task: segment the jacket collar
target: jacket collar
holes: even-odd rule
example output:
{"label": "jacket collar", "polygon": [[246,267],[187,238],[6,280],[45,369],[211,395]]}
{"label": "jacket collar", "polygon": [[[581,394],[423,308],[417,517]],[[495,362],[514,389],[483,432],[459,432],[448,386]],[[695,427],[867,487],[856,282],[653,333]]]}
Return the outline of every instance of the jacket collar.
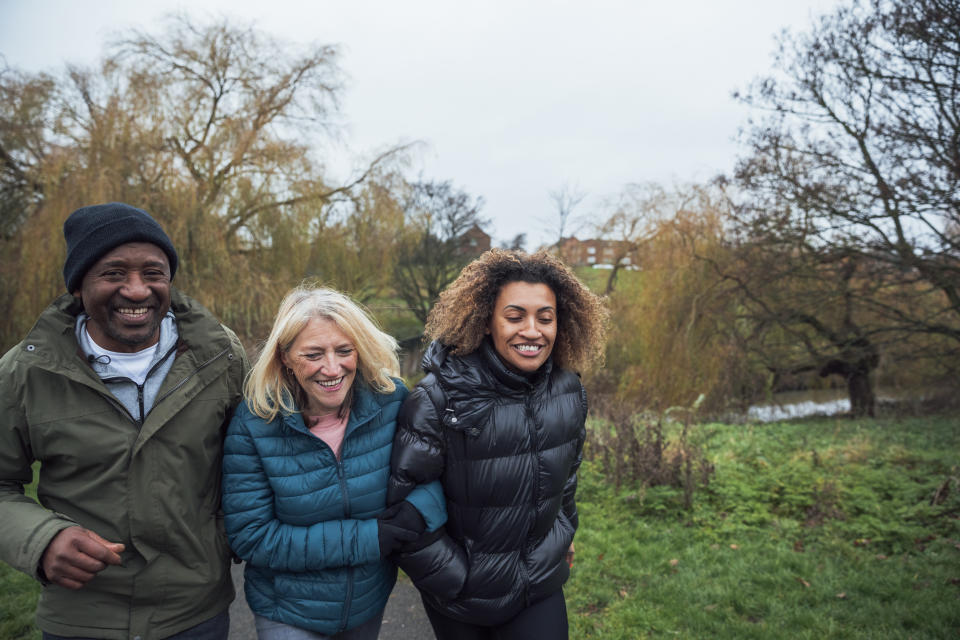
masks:
{"label": "jacket collar", "polygon": [[485,338],[477,350],[464,356],[455,356],[450,353],[450,348],[435,341],[428,348],[423,360],[423,366],[425,370],[433,373],[445,385],[467,394],[482,393],[486,390],[496,393],[528,393],[541,387],[549,379],[553,365],[551,357],[535,372],[529,376],[516,372],[507,366],[499,356],[489,338]]}
{"label": "jacket collar", "polygon": [[[374,418],[382,409],[379,398],[386,398],[387,394],[374,393],[362,379],[358,372],[354,382],[353,399],[345,433],[345,437],[358,427]],[[309,432],[304,420],[302,412],[282,414],[283,422],[290,428],[303,433]],[[398,380],[396,384],[403,384]]]}
{"label": "jacket collar", "polygon": [[[77,317],[83,310],[80,300],[68,292],[57,298],[43,311],[35,324],[21,343],[21,357],[34,364],[65,373],[98,379],[87,363],[77,342],[75,332]],[[171,286],[171,310],[174,314],[180,338],[177,352],[182,352],[188,349],[194,351],[197,360],[202,363],[230,346],[230,339],[217,320],[192,299]]]}
{"label": "jacket collar", "polygon": [[487,367],[500,383],[514,389],[529,389],[539,386],[540,382],[547,379],[552,369],[552,357],[548,357],[542,366],[534,372],[528,375],[517,372],[510,368],[499,355],[488,336],[482,343],[478,350],[481,354]]}

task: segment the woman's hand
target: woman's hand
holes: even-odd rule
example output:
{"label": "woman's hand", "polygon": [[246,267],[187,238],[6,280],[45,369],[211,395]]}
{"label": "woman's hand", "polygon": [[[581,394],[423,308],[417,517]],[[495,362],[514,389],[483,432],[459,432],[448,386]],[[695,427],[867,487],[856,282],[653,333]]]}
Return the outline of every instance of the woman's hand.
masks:
{"label": "woman's hand", "polygon": [[377,518],[378,532],[381,557],[385,558],[391,553],[396,550],[404,543],[416,540],[426,530],[426,524],[423,518],[414,506],[409,502],[404,500],[382,512]]}

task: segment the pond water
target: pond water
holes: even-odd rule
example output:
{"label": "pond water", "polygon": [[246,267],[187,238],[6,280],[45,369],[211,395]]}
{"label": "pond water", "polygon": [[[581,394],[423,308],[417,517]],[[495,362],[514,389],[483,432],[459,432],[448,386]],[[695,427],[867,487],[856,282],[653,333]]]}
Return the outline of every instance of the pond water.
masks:
{"label": "pond water", "polygon": [[774,394],[771,403],[760,404],[749,407],[746,416],[748,420],[764,422],[770,422],[817,415],[837,415],[850,411],[850,402],[846,390],[840,389],[826,389],[822,390],[792,391]]}
{"label": "pond water", "polygon": [[[820,390],[792,391],[774,394],[770,402],[757,404],[749,407],[744,417],[749,421],[770,422],[812,416],[833,416],[851,412],[848,394],[845,389],[824,389]],[[946,389],[929,388],[912,390],[898,389],[875,389],[877,403],[913,403],[920,402],[926,397],[936,397],[946,392]]]}

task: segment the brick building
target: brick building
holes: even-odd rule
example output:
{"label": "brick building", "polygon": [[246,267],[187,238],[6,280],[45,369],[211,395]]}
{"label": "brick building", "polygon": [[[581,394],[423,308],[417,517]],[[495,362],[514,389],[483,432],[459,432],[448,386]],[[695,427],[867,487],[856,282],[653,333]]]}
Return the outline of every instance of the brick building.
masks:
{"label": "brick building", "polygon": [[623,266],[637,268],[638,261],[635,250],[630,250],[630,244],[624,241],[600,239],[592,239],[580,240],[574,237],[569,237],[562,240],[560,244],[559,254],[566,263],[572,266],[612,266],[618,259]]}
{"label": "brick building", "polygon": [[478,256],[491,248],[491,237],[478,226],[475,224],[461,236],[462,240],[460,247],[460,251],[472,259]]}

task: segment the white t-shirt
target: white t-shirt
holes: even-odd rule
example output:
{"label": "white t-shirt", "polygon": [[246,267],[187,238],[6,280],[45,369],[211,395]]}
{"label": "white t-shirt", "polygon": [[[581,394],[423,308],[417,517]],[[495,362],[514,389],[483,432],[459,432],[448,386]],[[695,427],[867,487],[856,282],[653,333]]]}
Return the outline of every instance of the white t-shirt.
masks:
{"label": "white t-shirt", "polygon": [[107,356],[112,368],[120,374],[134,381],[138,385],[143,385],[158,347],[158,343],[139,351],[131,353],[110,351],[97,344],[85,328],[84,333],[85,344],[83,346],[85,352],[92,355],[97,359]]}

